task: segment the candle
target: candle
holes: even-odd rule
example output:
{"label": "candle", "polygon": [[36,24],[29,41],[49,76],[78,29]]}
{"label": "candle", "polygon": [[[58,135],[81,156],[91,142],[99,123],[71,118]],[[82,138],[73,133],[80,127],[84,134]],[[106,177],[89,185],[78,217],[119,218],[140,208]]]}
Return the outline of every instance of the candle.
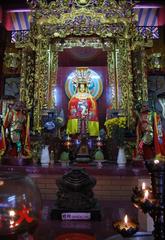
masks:
{"label": "candle", "polygon": [[4,181],[0,180],[0,186],[3,186],[4,185]]}
{"label": "candle", "polygon": [[113,225],[116,231],[121,234],[121,235],[125,237],[129,237],[136,233],[138,230],[138,225],[134,222],[133,222],[128,219],[128,215],[126,214],[124,217],[124,221],[122,220],[115,222]]}
{"label": "candle", "polygon": [[146,188],[146,183],[144,181],[142,184],[142,190],[145,190]]}
{"label": "candle", "polygon": [[101,139],[101,137],[99,135],[97,139],[99,142]]}
{"label": "candle", "polygon": [[16,214],[17,213],[13,210],[9,210],[10,222],[9,228],[10,226],[10,228],[14,228],[14,224],[15,224],[14,218]]}
{"label": "candle", "polygon": [[147,200],[149,196],[149,190],[147,188],[144,192],[144,200]]}
{"label": "candle", "polygon": [[8,227],[13,228],[14,228],[14,220],[10,220],[10,226]]}
{"label": "candle", "polygon": [[154,162],[156,165],[159,164],[159,160],[155,159]]}
{"label": "candle", "polygon": [[128,217],[129,216],[125,215],[124,220],[125,226],[128,227]]}
{"label": "candle", "polygon": [[66,140],[64,143],[64,147],[65,145],[68,149],[72,146],[71,137],[70,139],[69,135],[67,135]]}
{"label": "candle", "polygon": [[15,212],[14,210],[10,210],[9,212],[9,216],[12,217],[14,217],[16,213]]}

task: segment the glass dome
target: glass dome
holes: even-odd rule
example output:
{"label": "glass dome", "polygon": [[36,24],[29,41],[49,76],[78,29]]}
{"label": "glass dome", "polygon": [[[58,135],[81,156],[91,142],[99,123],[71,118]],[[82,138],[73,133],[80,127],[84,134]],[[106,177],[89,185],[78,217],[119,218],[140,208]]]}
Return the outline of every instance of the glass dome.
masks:
{"label": "glass dome", "polygon": [[41,199],[39,190],[31,178],[25,175],[18,173],[13,173],[5,172],[0,174],[0,236],[16,235],[20,233],[28,232],[32,232],[36,227],[41,214]]}

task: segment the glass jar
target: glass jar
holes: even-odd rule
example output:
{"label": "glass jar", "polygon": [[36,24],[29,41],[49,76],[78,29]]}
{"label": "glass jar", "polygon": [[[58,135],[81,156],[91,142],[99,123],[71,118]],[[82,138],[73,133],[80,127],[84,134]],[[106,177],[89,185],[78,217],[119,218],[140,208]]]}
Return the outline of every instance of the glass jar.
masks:
{"label": "glass jar", "polygon": [[39,190],[35,184],[29,176],[18,173],[2,172],[4,173],[0,173],[0,240],[2,236],[11,236],[26,232],[32,232],[36,227],[41,215],[41,199]]}

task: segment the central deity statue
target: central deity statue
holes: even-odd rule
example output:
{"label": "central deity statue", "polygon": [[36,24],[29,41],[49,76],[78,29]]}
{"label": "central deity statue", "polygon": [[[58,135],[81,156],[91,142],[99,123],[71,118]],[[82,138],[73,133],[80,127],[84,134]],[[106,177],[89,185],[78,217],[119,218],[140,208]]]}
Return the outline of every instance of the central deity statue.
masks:
{"label": "central deity statue", "polygon": [[89,69],[86,67],[78,67],[76,70],[75,79],[74,77],[73,82],[75,89],[75,93],[70,100],[68,106],[68,117],[67,130],[67,134],[79,134],[84,137],[85,136],[98,136],[99,134],[99,129],[98,114],[97,105],[96,101],[90,93],[89,87],[90,87],[91,78]]}

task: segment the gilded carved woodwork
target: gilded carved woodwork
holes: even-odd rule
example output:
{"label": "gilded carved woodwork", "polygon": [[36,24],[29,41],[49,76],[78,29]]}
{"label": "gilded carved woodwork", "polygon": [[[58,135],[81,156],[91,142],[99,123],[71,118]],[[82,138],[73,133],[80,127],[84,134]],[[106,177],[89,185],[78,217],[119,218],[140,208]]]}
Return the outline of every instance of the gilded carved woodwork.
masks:
{"label": "gilded carved woodwork", "polygon": [[147,70],[146,72],[147,66],[147,58],[145,50],[145,48],[142,48],[141,51],[141,59],[142,69],[141,67],[142,75],[142,80],[143,84],[142,89],[142,101],[144,102],[148,100],[148,87],[147,74]]}
{"label": "gilded carved woodwork", "polygon": [[30,110],[33,108],[34,102],[34,90],[35,72],[35,52],[31,50],[28,50],[22,49],[22,58],[21,71],[20,90],[20,99],[25,102],[28,109]]}
{"label": "gilded carved woodwork", "polygon": [[56,37],[65,38],[70,35],[79,36],[86,36],[97,35],[104,38],[107,37],[119,37],[125,34],[125,32],[131,21],[135,21],[137,20],[133,17],[133,13],[130,11],[130,7],[133,7],[133,4],[129,3],[126,1],[121,1],[117,4],[116,1],[96,1],[89,1],[88,6],[79,4],[77,4],[77,1],[74,1],[70,4],[65,1],[53,1],[49,4],[45,5],[44,1],[38,1],[38,7],[37,9],[38,13],[38,17],[36,20],[37,24],[41,27],[41,31],[43,35],[52,37],[52,36]]}
{"label": "gilded carved woodwork", "polygon": [[143,102],[148,100],[148,90],[147,81],[146,64],[146,53],[144,48],[142,52],[139,48],[139,50],[133,52],[132,55],[133,76],[133,88],[134,102],[135,106],[137,103],[140,104]]}
{"label": "gilded carved woodwork", "polygon": [[114,45],[113,43],[113,48],[107,52],[107,64],[108,70],[109,84],[110,88],[111,86],[112,92],[112,99],[111,104],[112,102],[112,107],[115,109],[117,109],[118,103],[118,98],[116,98],[116,87],[117,89],[116,82],[116,77],[115,60],[116,62],[114,51]]}
{"label": "gilded carved woodwork", "polygon": [[129,48],[129,42],[126,40],[122,40],[118,42],[118,46],[119,50],[118,57],[118,79],[120,79],[120,87],[119,85],[120,91],[120,107],[118,108],[122,109],[126,116],[127,116],[128,126],[130,126],[130,122],[132,118],[133,106],[133,91],[132,86],[133,88],[133,82],[132,65],[131,52]]}
{"label": "gilded carved woodwork", "polygon": [[34,110],[34,120],[35,118],[34,125],[34,129],[38,131],[41,131],[41,116],[42,110],[47,108],[48,106],[47,98],[48,90],[48,43],[45,39],[45,41],[40,40],[37,45],[36,48],[36,62],[35,69],[36,67],[35,76],[35,80],[34,99],[35,103]]}
{"label": "gilded carved woodwork", "polygon": [[57,40],[55,43],[57,52],[58,51],[62,51],[67,48],[80,47],[89,47],[98,49],[102,49],[106,51],[107,49],[112,47],[112,42],[109,41],[109,39],[104,39],[104,40],[98,37],[69,37],[65,39],[63,39],[62,44],[60,40]]}
{"label": "gilded carved woodwork", "polygon": [[54,89],[56,88],[57,80],[58,63],[58,52],[55,44],[54,47],[53,45],[50,51],[49,60],[49,69],[50,73],[49,71],[48,85],[49,83],[48,88],[48,95],[47,93],[48,99],[47,98],[48,105],[49,110],[50,108],[54,108],[55,104],[56,106],[55,98],[53,96]]}
{"label": "gilded carved woodwork", "polygon": [[26,94],[27,96],[26,91],[26,86],[25,88],[26,82],[26,53],[25,49],[22,49],[22,55],[21,68],[21,72],[20,87],[20,100],[24,101],[25,103],[26,101]]}
{"label": "gilded carved woodwork", "polygon": [[163,53],[163,48],[161,53],[161,51],[159,52],[150,54],[147,59],[148,61],[148,66],[149,70],[154,72],[155,70],[157,71],[165,69],[165,53]]}
{"label": "gilded carved woodwork", "polygon": [[[27,0],[31,8],[31,29],[27,39],[17,44],[19,48],[23,48],[21,88],[21,99],[26,101],[31,110],[33,105],[33,119],[35,119],[33,129],[37,131],[41,131],[41,115],[43,109],[50,109],[56,104],[53,100],[52,92],[56,85],[58,65],[58,52],[66,48],[78,47],[86,47],[101,48],[107,52],[107,63],[109,78],[109,83],[112,88],[112,104],[113,108],[117,109],[121,108],[127,117],[130,126],[131,116],[135,101],[140,97],[147,100],[147,83],[145,73],[145,56],[142,56],[141,68],[137,69],[143,72],[138,79],[134,78],[135,82],[133,84],[133,79],[132,58],[133,52],[140,51],[144,45],[144,39],[138,32],[136,27],[137,17],[133,10],[134,3],[124,0],[118,2],[114,0],[103,0],[99,1],[95,0],[63,0],[53,1],[49,3],[43,0]],[[28,70],[26,66],[27,57],[29,49],[35,52],[35,63],[33,64],[35,71],[33,77],[29,77]],[[31,83],[29,88],[25,88],[32,80],[33,78],[34,88],[34,95],[30,103],[31,89]],[[141,83],[144,83],[143,89],[139,92]]]}

